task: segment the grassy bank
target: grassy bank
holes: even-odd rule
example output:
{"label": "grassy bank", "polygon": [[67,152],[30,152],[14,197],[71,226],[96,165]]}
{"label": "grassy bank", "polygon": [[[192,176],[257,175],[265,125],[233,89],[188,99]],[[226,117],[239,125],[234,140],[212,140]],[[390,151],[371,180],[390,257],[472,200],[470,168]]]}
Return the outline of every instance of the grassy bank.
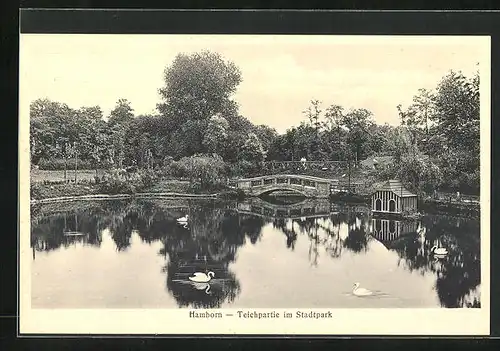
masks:
{"label": "grassy bank", "polygon": [[422,212],[438,214],[454,215],[462,217],[471,218],[479,218],[480,214],[480,205],[476,203],[467,203],[451,202],[443,200],[425,199],[419,201],[419,210]]}
{"label": "grassy bank", "polygon": [[[55,182],[63,182],[65,179],[63,170],[44,170],[32,169],[30,175],[30,179],[32,183]],[[95,179],[96,174],[96,170],[77,170],[76,175],[77,181],[90,181]],[[74,181],[75,177],[75,170],[67,170],[66,176],[68,180]],[[98,177],[102,177],[105,171],[103,170],[97,170]]]}
{"label": "grassy bank", "polygon": [[216,189],[202,189],[192,186],[189,181],[171,179],[156,181],[153,185],[139,188],[130,187],[122,191],[114,192],[105,191],[102,184],[88,183],[39,183],[31,183],[31,200],[39,200],[52,198],[73,197],[88,195],[113,195],[118,193],[131,195],[141,193],[170,193],[192,195],[199,195],[218,194],[222,197],[227,198],[236,198],[242,196],[238,192],[227,187],[220,187]]}
{"label": "grassy bank", "polygon": [[54,198],[74,196],[78,196],[99,194],[99,187],[94,184],[74,184],[70,183],[60,184],[52,184],[33,183],[31,186],[31,200],[38,200],[50,198]]}
{"label": "grassy bank", "polygon": [[[216,195],[222,199],[242,199],[246,196],[241,191],[222,185],[208,189],[204,189],[186,180],[176,179],[149,179],[145,183],[144,179],[125,181],[119,181],[115,180],[98,183],[92,178],[96,171],[88,170],[83,170],[77,175],[78,183],[66,183],[62,182],[64,175],[63,171],[42,171],[36,170],[32,172],[31,200],[41,200],[59,198],[67,198],[94,195],[130,195],[143,194],[147,196],[155,194],[169,194],[173,196],[196,195]],[[443,213],[461,215],[468,217],[478,217],[480,213],[480,207],[478,203],[457,202],[449,200],[425,198],[421,197],[419,203],[419,212],[434,213]],[[370,204],[370,194],[369,189],[359,189],[362,194],[353,194],[341,193],[330,196],[330,201],[334,202]]]}

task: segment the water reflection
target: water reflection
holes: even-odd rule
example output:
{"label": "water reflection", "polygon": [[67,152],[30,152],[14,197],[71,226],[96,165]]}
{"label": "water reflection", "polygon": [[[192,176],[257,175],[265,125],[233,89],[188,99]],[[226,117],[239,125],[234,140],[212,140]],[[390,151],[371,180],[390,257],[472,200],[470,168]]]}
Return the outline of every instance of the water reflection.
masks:
{"label": "water reflection", "polygon": [[[177,200],[111,201],[70,203],[35,206],[32,210],[31,246],[33,251],[33,265],[37,265],[37,253],[44,252],[54,257],[61,248],[93,247],[100,250],[105,231],[114,244],[114,255],[126,254],[136,245],[132,239],[136,234],[143,245],[161,245],[157,253],[164,263],[159,269],[165,279],[164,288],[179,307],[206,308],[218,308],[236,304],[244,288],[255,283],[247,279],[242,285],[233,269],[238,266],[238,251],[242,250],[244,256],[253,246],[259,254],[261,240],[277,232],[283,235],[283,246],[294,256],[285,269],[293,270],[294,262],[305,258],[312,270],[310,279],[318,286],[311,286],[311,304],[315,304],[313,290],[325,285],[321,277],[314,281],[314,273],[326,264],[348,265],[343,257],[362,257],[370,255],[383,261],[391,251],[398,255],[397,266],[410,274],[417,273],[421,276],[432,277],[436,297],[441,307],[480,307],[480,276],[479,221],[440,216],[427,216],[418,221],[402,221],[371,217],[366,207],[331,204],[327,201],[302,201],[298,203],[271,203],[257,199],[242,203]],[[215,272],[214,278],[208,283],[193,283],[187,278],[195,272]],[[448,256],[437,258],[430,250],[434,245],[448,248]],[[186,215],[190,216],[187,226],[180,225],[175,219]],[[42,269],[42,279],[51,280],[51,271]],[[263,249],[261,260],[273,260]],[[280,275],[269,271],[270,278],[280,279]],[[351,274],[347,268],[339,271],[346,275]],[[54,266],[60,263],[54,258]],[[356,266],[358,270],[365,267]]]}

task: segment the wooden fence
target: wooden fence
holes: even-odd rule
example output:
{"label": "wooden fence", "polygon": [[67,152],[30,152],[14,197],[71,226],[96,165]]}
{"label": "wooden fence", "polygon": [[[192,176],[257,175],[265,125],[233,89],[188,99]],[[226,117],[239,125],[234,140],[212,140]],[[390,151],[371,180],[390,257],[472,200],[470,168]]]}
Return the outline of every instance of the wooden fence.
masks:
{"label": "wooden fence", "polygon": [[462,194],[458,192],[457,193],[435,192],[432,196],[433,199],[443,201],[449,202],[470,203],[479,203],[480,201],[480,197],[476,195],[472,195]]}

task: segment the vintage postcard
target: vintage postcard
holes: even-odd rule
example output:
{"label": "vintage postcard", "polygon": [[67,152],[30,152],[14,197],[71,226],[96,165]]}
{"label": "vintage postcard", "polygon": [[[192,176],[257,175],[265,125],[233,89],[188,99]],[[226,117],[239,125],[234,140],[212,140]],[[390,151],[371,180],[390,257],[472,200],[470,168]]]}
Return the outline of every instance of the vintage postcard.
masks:
{"label": "vintage postcard", "polygon": [[490,37],[482,36],[199,35],[20,34],[20,42],[20,316],[20,334],[133,334],[444,335],[485,335],[489,333],[490,69]]}

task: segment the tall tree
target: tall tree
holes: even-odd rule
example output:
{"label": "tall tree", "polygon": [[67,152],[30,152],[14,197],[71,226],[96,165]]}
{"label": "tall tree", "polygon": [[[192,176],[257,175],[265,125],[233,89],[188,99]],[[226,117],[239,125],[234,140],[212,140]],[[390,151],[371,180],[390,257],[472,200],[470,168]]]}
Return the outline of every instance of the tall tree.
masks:
{"label": "tall tree", "polygon": [[158,106],[159,111],[165,116],[175,120],[175,125],[179,125],[188,120],[206,120],[218,113],[224,113],[224,111],[231,102],[230,98],[241,81],[241,72],[233,62],[226,61],[217,53],[203,51],[192,55],[178,54],[171,65],[165,69],[164,74],[165,85],[159,91],[163,101]]}
{"label": "tall tree", "polygon": [[325,116],[325,121],[323,121],[323,127],[325,132],[323,145],[328,156],[328,159],[335,159],[339,160],[345,157],[346,152],[345,133],[345,128],[342,127],[342,123],[344,114],[344,109],[341,105],[332,104],[326,109]]}
{"label": "tall tree", "polygon": [[164,79],[165,85],[159,90],[162,100],[157,107],[164,120],[165,128],[165,135],[169,135],[171,142],[169,147],[176,158],[204,152],[211,148],[215,147],[213,135],[207,136],[207,130],[217,131],[219,137],[225,133],[219,133],[222,129],[226,129],[225,123],[219,120],[224,126],[213,121],[209,122],[212,116],[216,116],[226,119],[232,130],[234,125],[246,121],[238,115],[238,105],[231,98],[241,80],[241,73],[237,66],[231,61],[226,61],[220,54],[207,51],[190,54],[178,54],[172,63],[164,70]]}
{"label": "tall tree", "polygon": [[37,99],[30,104],[30,133],[31,161],[36,164],[43,158],[50,159],[56,157],[65,159],[69,156],[68,149],[70,143],[74,143],[79,135],[79,124],[75,122],[76,111],[70,108],[68,105],[50,100],[46,99]]}
{"label": "tall tree", "polygon": [[349,157],[356,161],[365,158],[370,153],[367,148],[371,134],[370,130],[374,122],[372,113],[365,109],[352,109],[343,115],[341,121],[341,125],[347,132],[347,142],[350,147],[349,150]]}
{"label": "tall tree", "polygon": [[108,124],[112,127],[119,125],[123,126],[129,123],[134,117],[134,111],[132,107],[130,102],[126,99],[119,99],[116,104],[114,108],[111,112],[108,120]]}
{"label": "tall tree", "polygon": [[97,177],[98,169],[102,164],[106,156],[107,143],[105,131],[106,127],[106,123],[103,118],[103,112],[99,106],[94,106],[90,107],[82,107],[77,112],[77,120],[81,127],[78,145],[78,154],[80,158],[85,159],[92,160]]}
{"label": "tall tree", "polygon": [[310,150],[309,154],[315,159],[320,159],[320,151],[319,136],[321,125],[320,119],[322,111],[321,106],[321,101],[317,100],[312,100],[309,107],[303,112],[308,119],[308,125],[313,129],[315,133],[315,137],[310,141]]}
{"label": "tall tree", "polygon": [[429,123],[434,113],[434,97],[432,92],[426,89],[419,89],[417,95],[413,99],[413,105],[412,105],[417,112],[417,121],[425,127],[425,133],[427,137],[429,134]]}
{"label": "tall tree", "polygon": [[479,122],[480,118],[479,109],[479,75],[477,72],[472,79],[469,79],[460,72],[452,71],[444,77],[438,85],[435,97],[435,114],[431,117],[437,125],[441,134],[454,146],[464,149],[471,149],[475,151],[479,151]]}
{"label": "tall tree", "polygon": [[114,109],[110,113],[108,120],[108,123],[111,140],[113,141],[112,152],[113,163],[122,169],[125,158],[125,147],[126,139],[125,139],[127,130],[134,117],[133,110],[130,103],[127,99],[119,99]]}

